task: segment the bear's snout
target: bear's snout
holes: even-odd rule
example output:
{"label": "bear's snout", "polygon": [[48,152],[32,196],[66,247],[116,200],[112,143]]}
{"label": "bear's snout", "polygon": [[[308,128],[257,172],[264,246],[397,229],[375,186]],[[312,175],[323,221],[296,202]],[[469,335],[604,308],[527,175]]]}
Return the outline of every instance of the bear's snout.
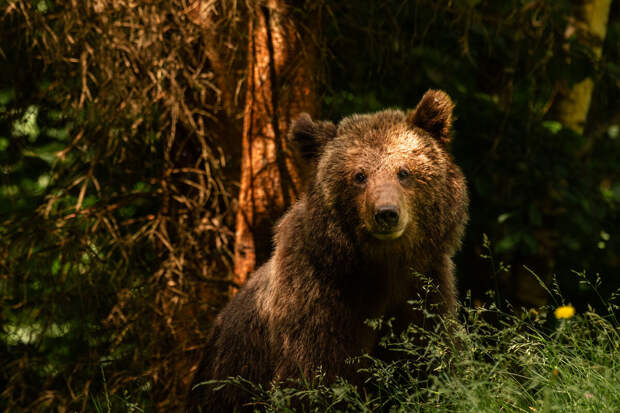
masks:
{"label": "bear's snout", "polygon": [[375,220],[381,229],[385,230],[386,232],[391,230],[396,227],[399,221],[400,214],[399,209],[397,205],[384,205],[379,207],[378,207],[375,213]]}
{"label": "bear's snout", "polygon": [[382,182],[380,183],[376,182],[370,184],[367,193],[368,210],[369,214],[366,217],[366,226],[370,233],[376,238],[382,240],[393,240],[399,238],[403,233],[408,222],[406,211],[402,209],[403,200],[401,199],[403,195],[396,184],[389,182]]}

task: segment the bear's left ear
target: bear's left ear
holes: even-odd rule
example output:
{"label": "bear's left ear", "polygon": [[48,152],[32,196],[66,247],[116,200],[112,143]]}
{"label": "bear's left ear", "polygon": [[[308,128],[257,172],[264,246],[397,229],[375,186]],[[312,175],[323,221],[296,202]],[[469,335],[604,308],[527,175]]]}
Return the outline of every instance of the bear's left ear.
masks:
{"label": "bear's left ear", "polygon": [[415,126],[420,128],[427,132],[445,146],[447,146],[450,140],[450,132],[454,105],[450,97],[444,92],[440,90],[428,90],[424,95],[414,110],[407,115],[407,122],[410,127]]}
{"label": "bear's left ear", "polygon": [[336,127],[332,122],[326,121],[322,121],[314,122],[307,113],[301,113],[292,123],[290,129],[290,138],[297,146],[302,157],[307,160],[312,160],[317,158],[323,146],[330,140],[336,136],[337,131]]}

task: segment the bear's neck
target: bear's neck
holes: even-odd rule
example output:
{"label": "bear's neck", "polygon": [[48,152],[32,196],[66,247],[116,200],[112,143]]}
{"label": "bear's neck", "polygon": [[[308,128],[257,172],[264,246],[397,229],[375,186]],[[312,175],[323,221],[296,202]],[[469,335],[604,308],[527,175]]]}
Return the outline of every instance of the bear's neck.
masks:
{"label": "bear's neck", "polygon": [[304,252],[319,274],[340,274],[344,275],[354,269],[359,261],[359,254],[351,235],[344,231],[340,224],[334,218],[328,209],[321,206],[316,207],[311,199],[310,202],[304,202],[304,213],[300,215],[303,227],[302,233]]}

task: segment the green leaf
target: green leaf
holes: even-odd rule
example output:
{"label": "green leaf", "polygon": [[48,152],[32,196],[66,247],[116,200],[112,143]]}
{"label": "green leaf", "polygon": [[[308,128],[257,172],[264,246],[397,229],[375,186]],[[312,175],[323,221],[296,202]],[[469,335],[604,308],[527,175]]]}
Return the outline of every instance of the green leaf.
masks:
{"label": "green leaf", "polygon": [[563,126],[560,122],[554,121],[543,121],[542,124],[543,127],[553,134],[556,134],[562,130]]}
{"label": "green leaf", "polygon": [[512,216],[512,213],[504,213],[500,215],[499,215],[497,219],[497,222],[501,224],[502,223],[504,222]]}

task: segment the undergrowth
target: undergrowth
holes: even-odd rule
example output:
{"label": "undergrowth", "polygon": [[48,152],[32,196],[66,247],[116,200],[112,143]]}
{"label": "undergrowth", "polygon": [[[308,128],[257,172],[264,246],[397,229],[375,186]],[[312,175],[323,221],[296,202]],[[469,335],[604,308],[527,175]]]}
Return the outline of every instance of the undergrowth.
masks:
{"label": "undergrowth", "polygon": [[[499,412],[620,412],[620,328],[615,316],[617,292],[605,303],[606,315],[600,315],[592,307],[575,315],[572,306],[559,306],[564,302],[557,288],[551,288],[552,301],[557,304],[535,310],[515,309],[499,310],[495,303],[484,307],[475,307],[467,302],[462,306],[457,320],[446,320],[428,312],[426,328],[411,327],[400,334],[390,333],[380,344],[399,354],[396,361],[385,362],[367,355],[350,361],[362,365],[361,372],[366,378],[364,386],[356,387],[342,380],[332,383],[326,382],[324,373],[318,371],[315,377],[263,386],[251,383],[239,377],[229,379],[218,384],[240,386],[253,395],[255,411],[276,412]],[[580,280],[597,289],[598,283],[579,273]],[[370,324],[379,327],[383,320],[374,320]]]}

